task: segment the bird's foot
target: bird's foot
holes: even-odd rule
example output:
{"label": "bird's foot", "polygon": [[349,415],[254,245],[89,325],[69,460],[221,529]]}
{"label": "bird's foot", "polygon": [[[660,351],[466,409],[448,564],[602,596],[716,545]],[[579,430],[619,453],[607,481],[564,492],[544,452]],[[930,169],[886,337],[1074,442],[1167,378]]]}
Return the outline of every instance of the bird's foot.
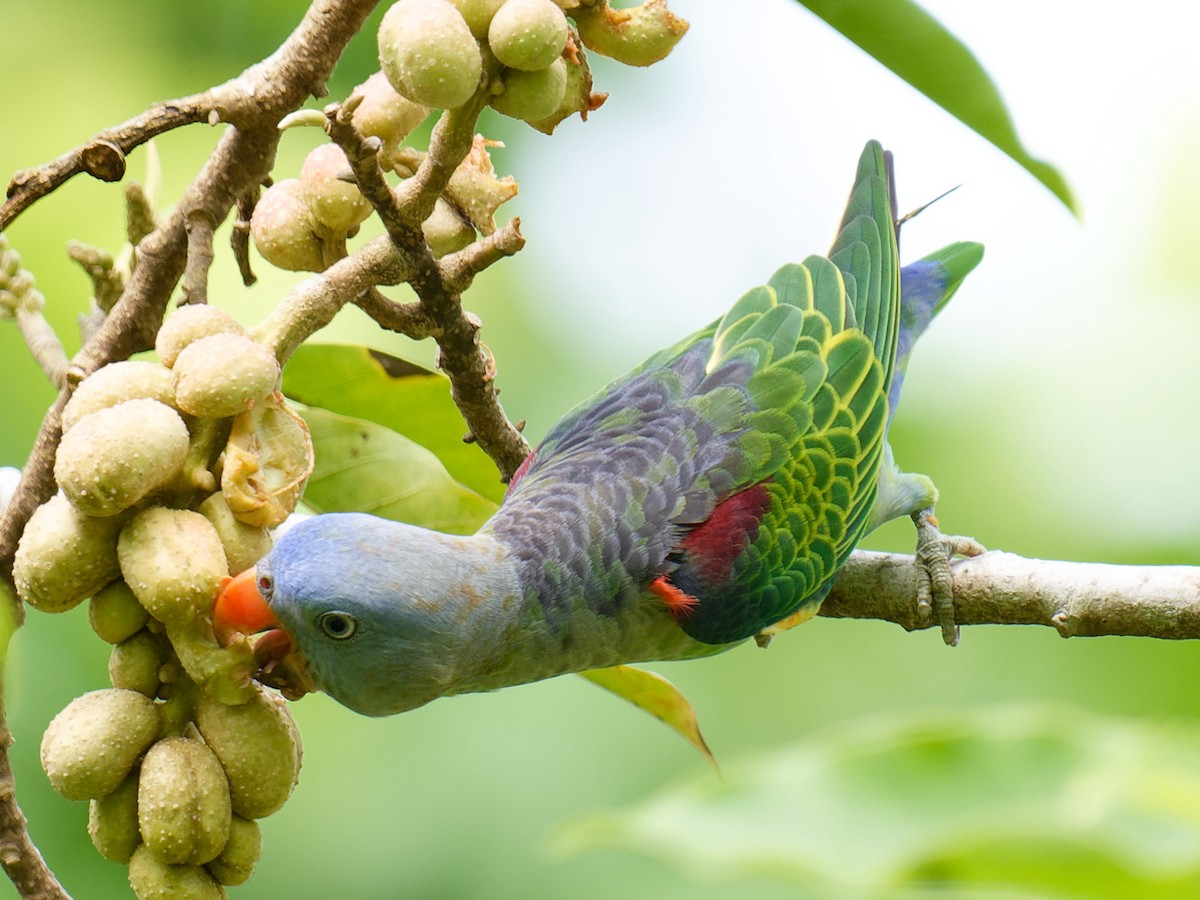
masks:
{"label": "bird's foot", "polygon": [[944,642],[952,647],[959,642],[959,627],[955,619],[953,585],[950,562],[955,555],[971,557],[985,553],[985,548],[973,539],[968,537],[943,535],[939,528],[931,506],[910,514],[917,530],[916,563],[918,567],[917,611],[919,620],[935,621],[940,625]]}

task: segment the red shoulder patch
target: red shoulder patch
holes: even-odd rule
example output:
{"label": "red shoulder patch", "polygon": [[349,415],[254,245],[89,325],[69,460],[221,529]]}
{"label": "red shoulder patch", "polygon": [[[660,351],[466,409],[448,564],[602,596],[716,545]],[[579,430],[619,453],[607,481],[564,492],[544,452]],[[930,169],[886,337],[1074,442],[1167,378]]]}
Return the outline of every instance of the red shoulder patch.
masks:
{"label": "red shoulder patch", "polygon": [[719,584],[728,580],[734,562],[749,544],[756,540],[760,524],[770,506],[771,497],[763,481],[732,495],[718,504],[709,518],[691,531],[682,541],[683,548],[696,560],[699,577],[708,584]]}
{"label": "red shoulder patch", "polygon": [[531,451],[513,474],[509,481],[505,492],[504,499],[507,499],[519,481],[527,472],[535,460],[536,455],[536,451]]}

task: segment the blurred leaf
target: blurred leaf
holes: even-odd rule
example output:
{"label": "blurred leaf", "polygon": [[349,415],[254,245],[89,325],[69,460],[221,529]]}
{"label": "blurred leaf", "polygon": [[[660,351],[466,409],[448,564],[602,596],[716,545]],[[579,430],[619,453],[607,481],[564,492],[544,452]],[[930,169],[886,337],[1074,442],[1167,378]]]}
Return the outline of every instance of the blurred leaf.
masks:
{"label": "blurred leaf", "polygon": [[912,86],[1011,157],[1050,190],[1076,216],[1080,214],[1068,183],[1056,168],[1030,156],[1024,148],[998,89],[969,49],[923,9],[909,0],[798,0],[805,7]]}
{"label": "blurred leaf", "polygon": [[497,505],[454,480],[431,452],[385,426],[312,407],[300,410],[311,431],[317,463],[304,493],[304,503],[316,512],[359,511],[436,530],[458,534],[472,534],[494,511]]}
{"label": "blurred leaf", "polygon": [[632,666],[621,665],[582,672],[581,676],[621,697],[661,721],[685,739],[715,768],[716,762],[701,733],[697,717],[691,704],[673,684],[661,675]]}
{"label": "blurred leaf", "polygon": [[731,879],[762,874],[798,884],[826,897],[882,893],[890,897],[950,896],[1072,896],[1102,898],[1196,896],[1200,886],[1200,730],[1094,717],[1074,710],[1036,706],[919,718],[894,716],[843,726],[771,756],[746,760],[727,769],[724,780],[706,777],[689,780],[628,810],[591,816],[566,827],[558,843],[569,851],[606,845],[636,851],[705,877]]}
{"label": "blurred leaf", "polygon": [[367,347],[327,344],[304,344],[295,352],[284,370],[283,392],[298,402],[381,424],[431,451],[457,481],[497,503],[505,491],[495,465],[478,446],[461,440],[467,428],[451,398],[448,378]]}

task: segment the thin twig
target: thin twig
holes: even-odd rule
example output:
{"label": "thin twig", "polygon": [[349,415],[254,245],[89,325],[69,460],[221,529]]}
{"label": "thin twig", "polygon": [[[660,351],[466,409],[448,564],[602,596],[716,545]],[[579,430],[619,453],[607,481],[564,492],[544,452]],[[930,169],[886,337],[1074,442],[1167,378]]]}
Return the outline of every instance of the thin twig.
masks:
{"label": "thin twig", "polygon": [[188,214],[185,224],[188,239],[187,260],[183,281],[183,297],[181,302],[189,304],[207,304],[207,277],[214,258],[213,243],[214,230],[217,224],[209,211],[204,209],[196,209]]}

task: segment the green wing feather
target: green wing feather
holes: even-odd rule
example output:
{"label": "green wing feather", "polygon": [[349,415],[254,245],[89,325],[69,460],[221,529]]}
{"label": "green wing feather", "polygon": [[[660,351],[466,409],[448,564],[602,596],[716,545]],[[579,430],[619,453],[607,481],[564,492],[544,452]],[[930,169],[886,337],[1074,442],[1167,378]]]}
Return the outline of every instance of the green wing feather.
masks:
{"label": "green wing feather", "polygon": [[691,636],[711,644],[746,638],[822,600],[831,581],[871,523],[888,417],[887,388],[894,366],[899,315],[899,278],[889,159],[874,141],[865,149],[841,227],[828,258],[818,256],[780,268],[767,284],[745,293],[716,326],[708,371],[714,371],[732,357],[754,360],[754,372],[746,385],[751,407],[740,450],[753,463],[746,484],[761,484],[771,498],[755,535],[733,565],[728,581],[702,584],[685,564],[672,581],[699,598],[699,606],[680,623]]}

